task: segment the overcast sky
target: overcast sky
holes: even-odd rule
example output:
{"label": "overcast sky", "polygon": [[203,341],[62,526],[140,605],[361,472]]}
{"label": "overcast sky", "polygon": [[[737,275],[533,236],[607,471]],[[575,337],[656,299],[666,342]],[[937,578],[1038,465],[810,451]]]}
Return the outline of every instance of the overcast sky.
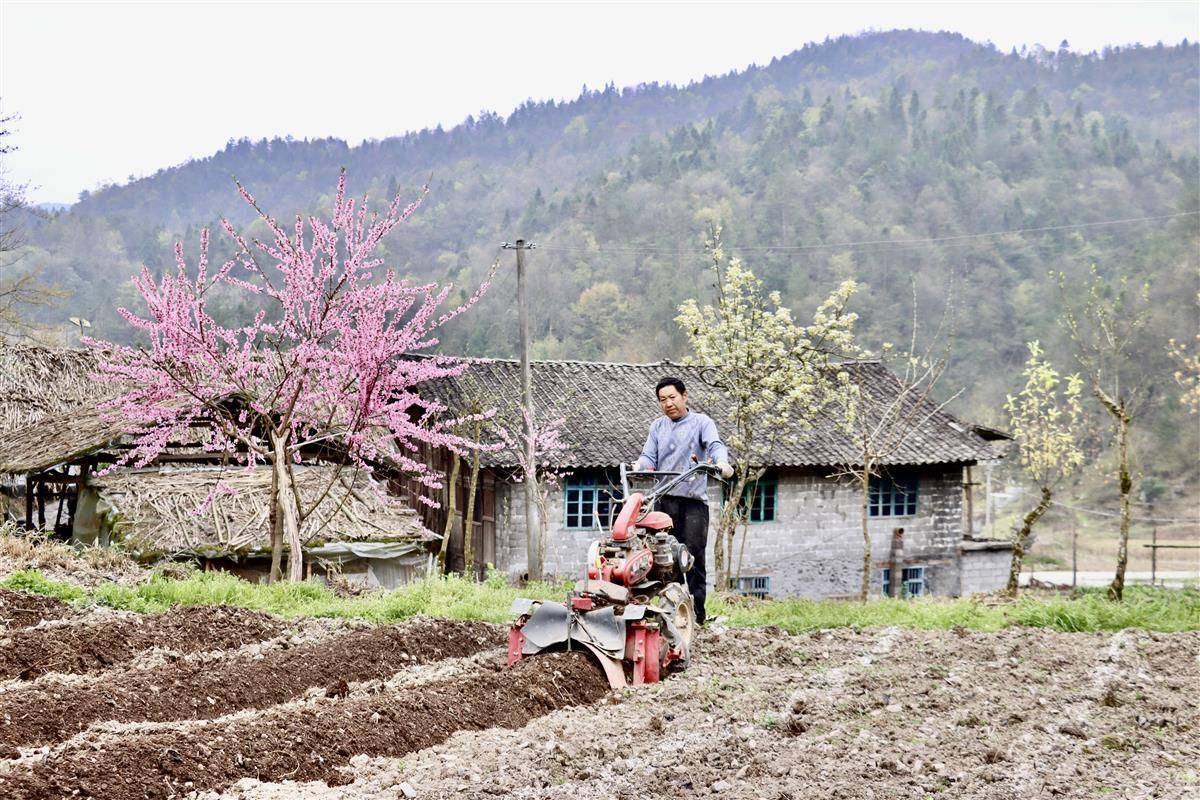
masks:
{"label": "overcast sky", "polygon": [[1053,49],[1065,38],[1073,50],[1088,51],[1107,45],[1200,39],[1200,4],[1193,2],[1069,3],[660,4],[314,4],[280,3],[135,4],[24,2],[0,1],[0,110],[21,114],[13,142],[21,149],[5,158],[10,178],[32,183],[32,201],[72,202],[80,191],[214,153],[232,138],[337,136],[354,143],[443,123],[447,128],[484,108],[506,114],[525,99],[574,98],[582,88],[655,81],[681,83],[767,61],[827,36],[898,27],[953,31],[1003,47],[1040,44]]}

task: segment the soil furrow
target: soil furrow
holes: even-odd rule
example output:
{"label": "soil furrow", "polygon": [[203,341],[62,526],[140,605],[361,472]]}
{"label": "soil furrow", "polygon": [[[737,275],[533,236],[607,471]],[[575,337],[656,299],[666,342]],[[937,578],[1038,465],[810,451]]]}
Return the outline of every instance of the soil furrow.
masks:
{"label": "soil furrow", "polygon": [[0,589],[0,628],[17,629],[32,627],[45,620],[62,619],[79,613],[77,609],[66,602],[56,598],[5,589]]}
{"label": "soil furrow", "polygon": [[178,606],[160,614],[133,615],[96,622],[83,620],[76,624],[17,630],[0,642],[0,679],[16,678],[31,679],[47,672],[82,673],[107,668],[126,660],[141,651],[160,648],[186,653],[240,646],[246,642],[274,637],[288,626],[288,622],[260,612],[225,606]]}
{"label": "soil furrow", "polygon": [[301,708],[194,726],[179,731],[127,732],[78,742],[74,748],[57,752],[29,767],[0,776],[0,795],[17,800],[30,800],[66,796],[114,799],[167,798],[195,790],[222,790],[242,778],[345,781],[340,769],[355,755],[398,756],[440,743],[457,731],[520,727],[540,716],[563,707],[594,702],[608,693],[607,683],[593,661],[579,653],[558,653],[521,661],[513,669],[483,670],[476,674],[362,698],[323,698]]}
{"label": "soil furrow", "polygon": [[323,687],[332,695],[346,695],[349,683],[382,678],[411,665],[467,656],[500,645],[504,639],[496,627],[477,622],[419,620],[400,626],[388,626],[352,631],[330,638],[291,646],[285,641],[277,648],[215,660],[180,660],[147,669],[111,671],[92,680],[74,681],[46,680],[0,694],[0,759],[19,756],[17,748],[61,742],[98,721],[156,722],[220,717],[238,709],[264,708],[290,700],[315,687]]}

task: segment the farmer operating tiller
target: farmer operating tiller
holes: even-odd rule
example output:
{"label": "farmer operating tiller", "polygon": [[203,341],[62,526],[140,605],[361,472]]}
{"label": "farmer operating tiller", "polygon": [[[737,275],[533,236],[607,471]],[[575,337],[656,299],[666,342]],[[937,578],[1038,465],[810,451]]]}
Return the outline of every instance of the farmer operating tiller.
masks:
{"label": "farmer operating tiller", "polygon": [[[612,686],[657,682],[664,670],[686,667],[695,623],[704,619],[705,559],[708,521],[707,476],[714,473],[727,478],[733,473],[712,419],[688,410],[686,388],[678,378],[663,378],[655,389],[664,416],[652,422],[646,445],[633,470],[620,467],[624,502],[608,536],[590,544],[585,577],[578,581],[565,604],[518,599],[512,608],[517,617],[509,635],[509,663],[546,650],[582,647],[598,658]],[[649,481],[653,488],[643,492],[630,489],[638,481]]]}

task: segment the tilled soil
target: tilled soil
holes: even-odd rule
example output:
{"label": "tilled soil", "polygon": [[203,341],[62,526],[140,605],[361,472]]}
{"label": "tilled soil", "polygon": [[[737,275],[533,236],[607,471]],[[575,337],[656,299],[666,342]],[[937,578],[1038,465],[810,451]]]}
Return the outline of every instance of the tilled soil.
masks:
{"label": "tilled soil", "polygon": [[43,626],[14,631],[0,641],[0,679],[18,678],[28,680],[49,672],[85,673],[114,666],[142,651],[157,648],[183,653],[224,649],[275,636],[287,627],[288,622],[260,612],[226,606],[178,606],[160,614],[136,614],[116,615],[100,621],[85,619],[60,625]]}
{"label": "tilled soil", "polygon": [[1131,630],[1110,634],[1069,634],[1037,629],[1012,629],[996,632],[838,629],[801,635],[710,628],[702,632],[690,669],[660,684],[615,695],[623,702],[564,709],[534,720],[522,730],[464,730],[443,743],[402,759],[361,756],[352,759],[351,784],[243,781],[220,796],[224,800],[320,800],[486,797],[566,800],[644,797],[803,800],[954,797],[990,800],[1133,798],[1176,800],[1200,797],[1200,633],[1160,634]]}
{"label": "tilled soil", "polygon": [[270,649],[234,654],[219,660],[182,658],[145,669],[108,671],[92,678],[46,676],[35,683],[16,685],[0,693],[0,759],[19,756],[18,748],[61,742],[98,721],[162,721],[217,718],[239,709],[267,708],[299,696],[311,688],[323,688],[332,695],[349,693],[349,683],[383,678],[412,665],[475,654],[504,643],[501,628],[483,623],[419,620],[410,623],[357,630],[294,645],[286,638]]}
{"label": "tilled soil", "polygon": [[519,727],[539,716],[566,706],[593,703],[608,692],[607,682],[591,659],[577,652],[524,660],[511,669],[483,666],[473,674],[360,697],[319,697],[299,706],[290,705],[251,716],[189,724],[177,730],[129,730],[78,737],[40,759],[24,762],[0,773],[0,796],[17,800],[71,796],[124,800],[128,798],[169,798],[188,790],[223,789],[241,778],[346,781],[340,770],[356,755],[398,756],[434,745],[460,730]]}
{"label": "tilled soil", "polygon": [[4,589],[0,589],[0,628],[15,629],[32,627],[45,620],[54,620],[68,618],[79,612],[70,604],[56,598],[49,597]]}
{"label": "tilled soil", "polygon": [[[597,668],[580,653],[538,656],[505,669],[501,628],[473,623],[419,621],[379,628],[284,623],[233,609],[197,609],[195,618],[164,624],[160,614],[134,620],[99,611],[8,633],[0,648],[42,632],[46,642],[72,642],[120,621],[109,643],[96,639],[95,652],[114,653],[112,667],[0,684],[0,733],[14,759],[0,761],[0,798],[192,798],[196,800],[325,800],[484,797],[565,800],[649,797],[796,800],[912,798],[1181,800],[1200,796],[1200,633],[1067,634],[1039,629],[1009,629],[997,632],[836,629],[793,636],[770,630],[726,630],[714,624],[700,632],[690,669],[657,685],[611,693]],[[142,629],[159,633],[129,647],[130,638]],[[174,624],[185,643],[161,635]]]}

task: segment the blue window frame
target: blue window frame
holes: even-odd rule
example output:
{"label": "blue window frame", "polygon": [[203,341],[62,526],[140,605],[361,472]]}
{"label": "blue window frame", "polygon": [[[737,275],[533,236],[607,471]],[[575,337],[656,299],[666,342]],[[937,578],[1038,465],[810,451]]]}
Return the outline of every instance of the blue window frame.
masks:
{"label": "blue window frame", "polygon": [[767,598],[770,594],[771,584],[771,580],[770,576],[749,576],[747,577],[741,577],[736,580],[736,586],[734,580],[730,579],[731,588],[735,589],[738,594],[761,598]]}
{"label": "blue window frame", "polygon": [[615,513],[620,501],[620,487],[614,489],[605,478],[592,475],[572,475],[567,478],[564,485],[565,527],[569,529],[591,529],[595,527],[597,516],[602,527],[610,524],[610,517]]}
{"label": "blue window frame", "polygon": [[[901,597],[910,597],[921,596],[925,594],[925,567],[919,566],[917,567],[906,567],[902,569],[902,576]],[[885,596],[890,596],[891,583],[890,578],[890,569],[886,568],[882,570],[882,591]]]}
{"label": "blue window frame", "polygon": [[[776,519],[778,492],[778,483],[775,475],[769,473],[764,475],[754,484],[746,486],[743,492],[741,507],[749,511],[749,522],[770,522]],[[729,488],[727,483],[722,485],[722,503],[727,502]]]}
{"label": "blue window frame", "polygon": [[914,516],[917,512],[917,498],[918,482],[915,477],[901,478],[894,478],[886,476],[872,476],[870,479],[868,501],[870,517]]}

